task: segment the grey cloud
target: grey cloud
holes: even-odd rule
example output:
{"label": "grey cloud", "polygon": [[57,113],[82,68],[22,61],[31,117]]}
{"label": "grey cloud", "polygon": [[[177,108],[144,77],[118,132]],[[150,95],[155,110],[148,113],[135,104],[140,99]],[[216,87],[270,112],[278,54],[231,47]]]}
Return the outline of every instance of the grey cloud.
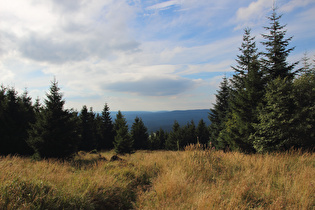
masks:
{"label": "grey cloud", "polygon": [[45,61],[55,63],[62,63],[68,61],[80,60],[87,57],[87,53],[80,47],[80,43],[62,41],[60,42],[55,41],[51,38],[47,37],[42,37],[32,34],[26,39],[21,41],[20,46],[20,50],[23,55],[31,59],[38,61]]}
{"label": "grey cloud", "polygon": [[191,80],[183,78],[144,78],[134,81],[122,81],[111,84],[104,87],[109,90],[120,92],[124,92],[135,93],[139,95],[150,96],[165,96],[176,95],[181,93],[195,86],[195,83]]}
{"label": "grey cloud", "polygon": [[126,52],[138,50],[139,43],[134,41],[121,41],[121,43],[117,43],[111,44],[111,42],[106,42],[100,37],[92,37],[85,39],[73,41],[72,40],[62,39],[55,42],[54,36],[41,37],[36,34],[31,34],[29,37],[23,40],[20,40],[19,49],[22,54],[27,57],[34,60],[39,61],[43,61],[53,63],[62,63],[70,61],[77,61],[85,59],[91,56],[95,56],[101,58],[105,58],[112,53],[116,51],[122,51]]}
{"label": "grey cloud", "polygon": [[56,0],[51,1],[54,3],[54,7],[55,7],[62,10],[64,12],[68,12],[75,11],[79,9],[82,3],[82,1],[78,0],[68,0],[64,1]]}
{"label": "grey cloud", "polygon": [[[31,6],[41,8],[50,13],[41,20],[37,20],[34,16],[34,27],[28,24],[33,22],[32,15],[30,15],[30,20],[24,22],[18,17],[10,22],[20,23],[11,28],[5,29],[0,28],[1,35],[0,44],[0,55],[5,54],[5,52],[13,49],[19,52],[23,56],[36,61],[41,61],[51,63],[62,63],[85,60],[91,57],[99,59],[106,59],[115,57],[115,53],[119,52],[128,53],[138,51],[140,43],[137,42],[130,33],[128,24],[132,16],[133,9],[124,3],[119,4],[115,1],[109,2],[74,0],[58,1],[60,0],[51,0],[50,4],[44,3],[40,1],[34,1]],[[23,30],[23,34],[19,36],[16,32],[19,27]],[[105,5],[107,10],[103,11]],[[3,36],[3,31],[7,33]]]}

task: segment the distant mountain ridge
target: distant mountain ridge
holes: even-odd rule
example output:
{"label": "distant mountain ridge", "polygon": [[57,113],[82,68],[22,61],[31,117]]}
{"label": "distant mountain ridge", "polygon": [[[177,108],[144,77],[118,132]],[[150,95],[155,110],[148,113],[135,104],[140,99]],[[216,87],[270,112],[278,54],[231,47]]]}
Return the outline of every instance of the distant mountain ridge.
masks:
{"label": "distant mountain ridge", "polygon": [[[159,111],[155,112],[145,111],[121,111],[125,117],[130,130],[135,118],[138,117],[142,119],[149,132],[156,131],[161,128],[166,131],[171,131],[175,120],[182,126],[193,120],[197,127],[199,120],[203,119],[207,126],[211,124],[208,118],[209,109],[198,109],[196,110],[186,110],[164,111]],[[117,111],[111,111],[111,115],[114,122],[116,117]]]}

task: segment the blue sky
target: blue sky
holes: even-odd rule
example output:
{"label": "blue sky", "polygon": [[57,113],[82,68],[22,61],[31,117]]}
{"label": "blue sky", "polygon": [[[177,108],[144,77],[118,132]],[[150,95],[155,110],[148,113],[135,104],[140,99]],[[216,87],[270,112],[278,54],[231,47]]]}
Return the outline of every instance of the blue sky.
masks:
{"label": "blue sky", "polygon": [[[265,33],[263,26],[268,26],[268,18],[273,4],[273,0],[222,0],[218,1],[210,0],[69,0],[65,1],[53,0],[42,1],[38,0],[0,0],[0,84],[14,87],[21,94],[26,87],[32,99],[40,98],[43,102],[51,80],[56,77],[66,100],[66,107],[80,110],[84,104],[99,112],[107,101],[111,110],[134,111],[180,110],[189,109],[209,109],[215,101],[215,93],[224,75],[231,76],[233,72],[230,66],[235,65],[235,59],[242,41],[243,30],[246,26],[252,28],[252,35],[256,37],[257,44],[260,50],[264,50],[259,42],[263,40],[260,34]],[[315,54],[315,0],[277,0],[278,13],[284,14],[280,22],[287,25],[287,37],[294,36],[291,45],[296,47],[289,57],[290,63],[300,60],[306,51],[312,60]]]}

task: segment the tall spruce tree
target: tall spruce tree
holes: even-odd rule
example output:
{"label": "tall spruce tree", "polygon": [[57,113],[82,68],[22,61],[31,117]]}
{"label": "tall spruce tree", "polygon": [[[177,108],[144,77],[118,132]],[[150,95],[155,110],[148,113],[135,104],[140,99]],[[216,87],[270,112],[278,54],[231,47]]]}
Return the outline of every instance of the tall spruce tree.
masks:
{"label": "tall spruce tree", "polygon": [[18,134],[18,139],[19,145],[17,148],[17,153],[23,155],[30,155],[34,153],[33,149],[27,144],[28,137],[29,137],[28,131],[30,127],[30,124],[34,123],[36,119],[35,110],[35,109],[32,103],[32,99],[28,94],[28,92],[26,88],[24,92],[22,95],[19,100],[20,105],[19,108],[19,115],[18,124],[19,130],[15,130]]}
{"label": "tall spruce tree", "polygon": [[80,141],[78,149],[80,150],[89,151],[90,151],[96,148],[96,134],[95,115],[92,110],[91,108],[89,112],[88,110],[86,106],[87,105],[84,105],[79,116],[80,122],[80,133],[79,131],[80,137]]}
{"label": "tall spruce tree", "polygon": [[260,69],[260,65],[258,59],[258,51],[254,40],[255,38],[250,36],[250,29],[246,28],[244,31],[243,42],[239,49],[241,53],[236,60],[238,64],[236,67],[231,67],[236,71],[231,80],[232,86],[230,101],[230,111],[228,123],[224,131],[224,137],[226,142],[233,142],[233,144],[236,148],[245,152],[254,152],[253,144],[249,138],[255,131],[252,123],[257,123],[258,119],[257,114],[257,108],[262,99],[264,92],[264,88],[263,75]]}
{"label": "tall spruce tree", "polygon": [[114,127],[110,113],[110,109],[107,103],[105,103],[101,116],[100,127],[100,139],[98,143],[98,146],[100,150],[104,149],[107,150],[112,149],[114,146],[113,141],[114,143],[115,134]]}
{"label": "tall spruce tree", "polygon": [[137,117],[136,116],[134,123],[132,124],[131,131],[131,137],[134,143],[134,149],[138,150],[141,149],[148,149],[148,140],[149,136],[147,132],[147,129],[144,124],[141,118]]}
{"label": "tall spruce tree", "polygon": [[77,136],[75,124],[72,113],[68,110],[65,110],[64,107],[65,102],[58,86],[58,82],[54,79],[51,84],[50,91],[46,95],[47,99],[45,99],[44,103],[45,105],[37,116],[36,122],[32,125],[29,131],[29,137],[28,142],[31,147],[35,150],[36,154],[43,158],[65,158],[71,156],[77,149]]}
{"label": "tall spruce tree", "polygon": [[254,145],[255,149],[259,152],[270,152],[280,150],[286,150],[293,146],[296,141],[295,131],[294,126],[295,128],[296,123],[294,119],[294,114],[296,109],[292,95],[292,83],[288,82],[287,83],[287,79],[283,79],[279,76],[278,78],[269,83],[266,89],[266,93],[263,99],[265,106],[260,107],[258,116],[259,122],[258,124],[254,125],[256,131],[253,137]]}
{"label": "tall spruce tree", "polygon": [[0,150],[0,154],[5,155],[15,153],[15,146],[17,142],[16,141],[17,139],[15,135],[17,127],[16,123],[18,119],[18,105],[19,107],[17,93],[14,88],[6,88],[2,86],[1,95],[1,108],[0,112],[1,116],[0,115],[1,123],[1,128]]}
{"label": "tall spruce tree", "polygon": [[295,112],[294,118],[296,122],[294,127],[295,133],[294,131],[297,141],[293,146],[305,149],[315,150],[315,71],[312,72],[308,70],[304,72],[304,73],[294,80],[293,87],[293,95],[295,104],[297,108]]}
{"label": "tall spruce tree", "polygon": [[169,134],[167,139],[166,140],[165,145],[165,149],[170,150],[180,150],[181,135],[181,128],[178,122],[176,121],[174,121],[174,123],[172,127],[172,131]]}
{"label": "tall spruce tree", "polygon": [[5,117],[5,111],[6,95],[6,88],[2,85],[1,84],[0,91],[0,133],[1,137],[0,142],[0,154],[3,155],[5,151],[6,143],[5,137],[6,139],[6,135],[5,124],[6,126]]}
{"label": "tall spruce tree", "polygon": [[304,75],[314,75],[315,73],[315,66],[312,67],[312,64],[309,62],[310,58],[308,57],[306,52],[305,52],[301,60],[302,64],[301,73]]}
{"label": "tall spruce tree", "polygon": [[288,63],[287,59],[291,51],[294,50],[294,47],[288,48],[289,44],[293,37],[285,38],[287,31],[283,29],[287,26],[285,25],[281,25],[279,21],[282,16],[277,14],[276,8],[274,8],[272,13],[270,17],[267,18],[270,20],[270,26],[264,27],[269,33],[265,34],[262,34],[263,38],[266,40],[261,43],[266,47],[266,52],[263,53],[264,57],[261,61],[266,78],[267,82],[271,81],[279,77],[283,79],[287,77],[287,81],[289,82],[293,80],[295,74],[300,70],[293,71],[298,62],[291,64]]}
{"label": "tall spruce tree", "polygon": [[0,92],[0,137],[0,153],[5,155],[9,154],[32,155],[33,151],[26,142],[28,135],[29,124],[34,123],[35,119],[35,115],[31,99],[28,95],[27,91],[24,92],[22,96],[18,95],[14,88],[4,88],[2,85]]}
{"label": "tall spruce tree", "polygon": [[227,143],[218,139],[220,132],[225,128],[225,124],[228,119],[229,107],[229,99],[231,91],[228,80],[227,80],[226,76],[224,76],[220,86],[220,88],[217,92],[216,97],[216,101],[212,109],[210,109],[209,115],[208,117],[211,123],[210,128],[209,126],[210,136],[210,141],[215,147],[219,149],[224,149],[227,145],[228,147]]}
{"label": "tall spruce tree", "polygon": [[190,144],[195,144],[197,143],[196,128],[195,124],[193,120],[192,120],[186,124],[186,125],[181,128],[181,132],[180,147],[181,149]]}
{"label": "tall spruce tree", "polygon": [[295,75],[302,69],[293,70],[298,63],[289,64],[287,60],[290,53],[294,48],[289,48],[289,44],[292,38],[293,37],[285,38],[286,32],[285,25],[281,26],[279,22],[281,15],[277,15],[275,8],[271,15],[268,19],[270,20],[270,26],[264,28],[270,32],[262,35],[265,40],[261,43],[266,46],[266,52],[262,54],[265,56],[261,61],[262,63],[263,71],[267,84],[266,91],[263,102],[259,110],[259,114],[258,116],[259,122],[255,125],[256,131],[252,138],[254,141],[254,146],[258,152],[262,152],[280,150],[284,150],[295,144],[296,140],[295,132],[293,128],[296,126],[296,121],[293,114],[297,112],[297,107],[292,96],[292,82]]}
{"label": "tall spruce tree", "polygon": [[206,125],[203,119],[201,119],[198,124],[196,130],[196,134],[198,143],[203,144],[208,144],[209,142],[209,130]]}
{"label": "tall spruce tree", "polygon": [[114,126],[115,132],[116,130],[116,135],[114,140],[114,144],[115,152],[119,154],[132,153],[133,151],[133,141],[130,135],[128,130],[128,126],[125,118],[122,114],[121,111],[118,111],[115,121]]}

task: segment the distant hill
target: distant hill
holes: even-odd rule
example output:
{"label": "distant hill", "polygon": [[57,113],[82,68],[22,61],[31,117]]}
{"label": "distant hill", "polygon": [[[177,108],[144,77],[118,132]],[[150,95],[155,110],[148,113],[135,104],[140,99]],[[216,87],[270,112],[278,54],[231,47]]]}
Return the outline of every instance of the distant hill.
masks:
{"label": "distant hill", "polygon": [[[137,116],[142,119],[149,132],[158,130],[161,128],[166,131],[171,131],[173,125],[175,120],[182,126],[185,125],[192,120],[194,120],[196,127],[201,118],[207,124],[205,125],[210,125],[210,122],[208,118],[209,109],[201,109],[199,110],[188,110],[166,111],[151,112],[145,111],[121,111],[125,117],[128,125],[130,129],[134,120]],[[115,120],[117,112],[113,111],[111,113],[113,121]]]}

